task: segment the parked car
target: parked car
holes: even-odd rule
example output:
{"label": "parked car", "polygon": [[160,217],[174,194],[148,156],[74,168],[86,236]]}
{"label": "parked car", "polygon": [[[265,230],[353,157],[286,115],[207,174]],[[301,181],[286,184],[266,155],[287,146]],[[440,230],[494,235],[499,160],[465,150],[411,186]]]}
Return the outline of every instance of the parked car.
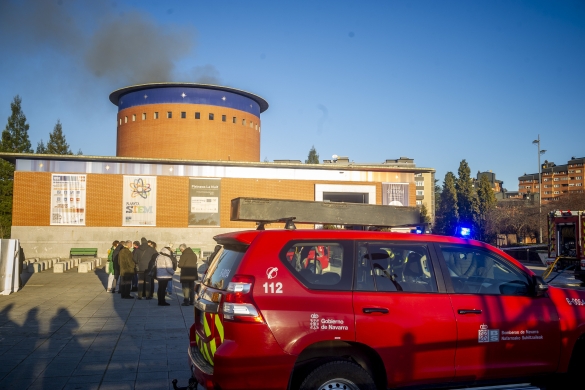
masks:
{"label": "parked car", "polygon": [[408,386],[451,387],[520,382],[545,383],[550,388],[571,388],[570,378],[585,364],[585,292],[547,286],[541,278],[498,249],[477,241],[441,236],[361,231],[309,230],[267,230],[237,232],[216,236],[215,240],[225,248],[209,267],[196,298],[194,323],[190,330],[189,358],[193,378],[201,389],[332,389],[371,390]]}

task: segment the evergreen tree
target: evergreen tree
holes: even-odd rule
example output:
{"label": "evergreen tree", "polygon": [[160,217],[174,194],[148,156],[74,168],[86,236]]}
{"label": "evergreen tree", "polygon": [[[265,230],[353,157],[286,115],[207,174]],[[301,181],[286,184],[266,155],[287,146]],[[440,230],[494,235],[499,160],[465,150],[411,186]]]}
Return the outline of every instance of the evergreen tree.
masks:
{"label": "evergreen tree", "polygon": [[64,135],[62,130],[62,126],[59,119],[53,129],[53,130],[49,135],[49,140],[46,147],[46,153],[50,154],[67,155],[73,155],[67,143]]}
{"label": "evergreen tree", "polygon": [[42,139],[37,143],[36,153],[39,154],[47,154],[47,149]]}
{"label": "evergreen tree", "polygon": [[455,185],[457,196],[457,202],[459,217],[459,222],[470,227],[474,227],[478,213],[478,203],[476,193],[473,184],[473,180],[470,175],[470,169],[465,159],[461,161],[458,171],[458,177],[455,183]]}
{"label": "evergreen tree", "polygon": [[429,214],[428,216],[428,211],[426,205],[423,203],[420,208],[420,223],[423,224],[427,225],[430,224],[431,220]]}
{"label": "evergreen tree", "polygon": [[486,222],[488,218],[488,213],[496,206],[496,198],[490,182],[486,175],[481,175],[477,191],[478,204],[477,227],[477,238],[483,241],[489,241]]}
{"label": "evergreen tree", "polygon": [[435,217],[436,221],[435,226],[437,233],[447,235],[455,235],[459,220],[457,196],[455,185],[455,177],[452,172],[448,172],[445,176],[444,182],[440,197],[439,208]]}
{"label": "evergreen tree", "polygon": [[309,152],[308,157],[307,161],[306,159],[305,162],[307,164],[319,164],[319,155],[318,155],[314,146],[315,145],[313,145]]}
{"label": "evergreen tree", "polygon": [[26,122],[26,118],[21,108],[21,99],[17,94],[11,104],[11,115],[8,119],[7,125],[2,133],[0,147],[1,151],[12,153],[33,153],[28,134],[29,126]]}
{"label": "evergreen tree", "polygon": [[83,155],[83,153],[81,149],[79,149],[77,153],[77,155]]}
{"label": "evergreen tree", "polygon": [[435,178],[434,183],[434,213],[436,217],[438,211],[440,207],[440,201],[442,189],[440,185],[438,184],[439,180]]}
{"label": "evergreen tree", "polygon": [[[21,108],[21,99],[17,94],[11,104],[11,114],[8,118],[8,122],[2,133],[0,143],[0,151],[12,153],[33,153],[28,134],[29,126],[26,122],[26,118]],[[13,194],[14,165],[5,160],[0,160],[0,236],[3,238],[10,238],[11,233]]]}

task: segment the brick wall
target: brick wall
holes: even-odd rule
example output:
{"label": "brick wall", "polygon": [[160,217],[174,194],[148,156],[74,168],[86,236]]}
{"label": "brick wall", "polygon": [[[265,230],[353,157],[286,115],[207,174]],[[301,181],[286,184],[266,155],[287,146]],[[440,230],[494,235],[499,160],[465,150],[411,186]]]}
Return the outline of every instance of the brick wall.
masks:
{"label": "brick wall", "polygon": [[[180,159],[190,160],[241,161],[256,162],[260,161],[260,119],[256,116],[243,111],[218,106],[189,104],[154,104],[128,108],[119,112],[117,118],[117,156]],[[200,112],[200,119],[195,119],[195,112]],[[209,113],[214,113],[214,120],[209,120]],[[186,118],[181,118],[181,112],[186,112]],[[167,118],[168,111],[172,112],[172,118]],[[154,119],[154,112],[158,112],[158,119]],[[222,122],[222,115],[226,115],[226,121]],[[236,123],[232,122],[232,117],[236,117]],[[146,119],[141,119],[144,112]],[[137,116],[133,122],[133,115]],[[241,123],[245,119],[245,126]]]}
{"label": "brick wall", "polygon": [[[295,180],[249,179],[224,178],[221,181],[220,218],[220,226],[224,228],[243,228],[254,227],[254,223],[229,221],[231,199],[238,197],[253,197],[312,201],[315,197],[315,184],[319,183],[347,185],[349,182]],[[50,226],[50,207],[51,173],[17,171],[15,175],[15,181],[13,211],[13,226]],[[122,175],[96,174],[87,174],[86,215],[86,227],[122,227]],[[188,227],[189,199],[189,177],[157,176],[157,227],[184,228]],[[376,203],[380,205],[382,197],[382,185],[378,182],[351,182],[352,185],[376,186]],[[413,206],[416,198],[414,182],[410,187],[409,200]]]}

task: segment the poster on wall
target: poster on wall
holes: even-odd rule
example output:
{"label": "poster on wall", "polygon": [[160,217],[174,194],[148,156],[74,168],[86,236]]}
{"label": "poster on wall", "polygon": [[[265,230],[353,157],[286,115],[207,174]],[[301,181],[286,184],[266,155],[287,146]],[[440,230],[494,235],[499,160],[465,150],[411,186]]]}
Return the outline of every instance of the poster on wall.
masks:
{"label": "poster on wall", "polygon": [[406,183],[382,183],[382,191],[383,195],[382,204],[384,205],[401,206],[409,206],[409,185]]}
{"label": "poster on wall", "polygon": [[220,193],[220,179],[189,178],[189,226],[220,226],[220,215],[219,211]]}
{"label": "poster on wall", "polygon": [[52,174],[51,199],[51,225],[76,225],[85,226],[86,192],[86,175],[76,174]]}
{"label": "poster on wall", "polygon": [[156,176],[123,176],[123,221],[122,226],[156,226]]}

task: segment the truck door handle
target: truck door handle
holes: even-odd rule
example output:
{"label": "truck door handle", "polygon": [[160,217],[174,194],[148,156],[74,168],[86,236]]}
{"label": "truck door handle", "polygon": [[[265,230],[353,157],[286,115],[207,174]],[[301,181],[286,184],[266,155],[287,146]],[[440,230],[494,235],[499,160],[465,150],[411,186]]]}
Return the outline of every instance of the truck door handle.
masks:
{"label": "truck door handle", "polygon": [[476,309],[460,309],[459,308],[458,313],[463,315],[468,314],[481,314],[482,312],[482,310]]}
{"label": "truck door handle", "polygon": [[368,314],[375,313],[379,313],[386,314],[390,311],[386,308],[363,308],[363,313]]}

